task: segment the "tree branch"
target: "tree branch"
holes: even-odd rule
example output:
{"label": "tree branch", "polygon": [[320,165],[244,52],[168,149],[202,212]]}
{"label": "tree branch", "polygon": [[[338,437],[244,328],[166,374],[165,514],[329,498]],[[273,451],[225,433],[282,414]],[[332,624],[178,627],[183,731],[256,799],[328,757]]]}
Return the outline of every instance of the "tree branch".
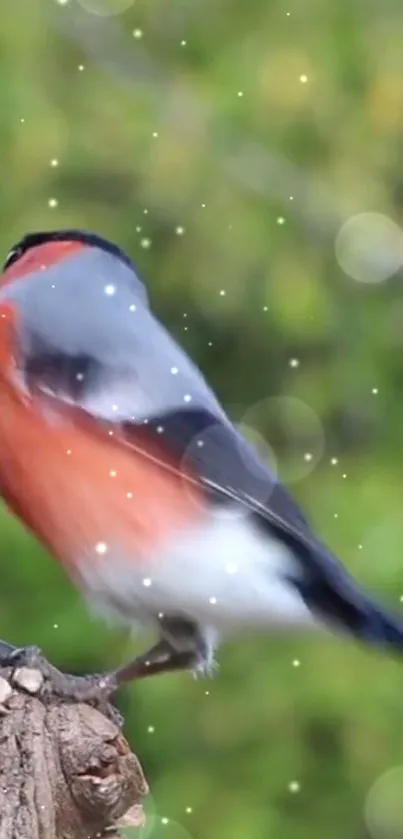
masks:
{"label": "tree branch", "polygon": [[64,703],[58,698],[50,695],[43,699],[39,696],[43,679],[40,671],[24,668],[13,671],[9,668],[0,669],[0,839],[93,839],[105,836],[119,836],[118,826],[140,826],[145,822],[141,802],[148,789],[140,764],[115,722],[95,708],[82,703]]}

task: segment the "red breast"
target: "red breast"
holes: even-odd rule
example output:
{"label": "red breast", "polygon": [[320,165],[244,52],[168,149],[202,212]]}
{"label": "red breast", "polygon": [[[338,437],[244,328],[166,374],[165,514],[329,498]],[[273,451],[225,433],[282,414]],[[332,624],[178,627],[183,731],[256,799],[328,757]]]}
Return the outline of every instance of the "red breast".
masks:
{"label": "red breast", "polygon": [[[0,307],[0,481],[3,496],[10,507],[67,568],[74,578],[80,575],[79,563],[83,560],[96,563],[100,553],[120,554],[135,562],[136,557],[144,558],[155,553],[179,529],[203,521],[206,510],[202,491],[192,486],[151,443],[144,453],[144,437],[139,428],[137,442],[135,429],[130,440],[124,438],[116,426],[100,424],[82,411],[43,394],[26,395],[14,381],[11,367],[13,328],[12,310]],[[11,369],[11,375],[5,375],[5,369]]]}

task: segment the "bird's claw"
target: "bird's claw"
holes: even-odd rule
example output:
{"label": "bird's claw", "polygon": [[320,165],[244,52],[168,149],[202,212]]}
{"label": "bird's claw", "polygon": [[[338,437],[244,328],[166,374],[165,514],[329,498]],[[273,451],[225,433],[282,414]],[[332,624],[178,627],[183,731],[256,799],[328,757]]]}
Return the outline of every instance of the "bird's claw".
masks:
{"label": "bird's claw", "polygon": [[22,667],[38,670],[43,678],[43,684],[37,694],[45,701],[56,696],[65,702],[82,702],[96,707],[106,716],[120,728],[123,723],[123,719],[117,710],[110,704],[109,699],[117,686],[112,675],[91,675],[79,676],[63,673],[47,661],[39,647],[33,645],[19,648],[8,645],[9,649],[0,650],[0,667],[11,668],[14,673]]}
{"label": "bird's claw", "polygon": [[42,673],[43,667],[47,663],[42,654],[40,649],[36,646],[19,647],[11,648],[9,649],[11,650],[0,657],[0,664],[4,667],[11,667],[15,669],[19,667],[25,667],[39,670],[45,678],[45,673]]}

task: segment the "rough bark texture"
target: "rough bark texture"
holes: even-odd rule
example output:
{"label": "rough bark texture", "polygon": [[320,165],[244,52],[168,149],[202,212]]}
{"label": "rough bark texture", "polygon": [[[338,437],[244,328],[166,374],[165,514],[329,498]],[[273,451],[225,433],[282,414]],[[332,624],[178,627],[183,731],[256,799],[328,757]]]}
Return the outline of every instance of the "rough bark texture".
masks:
{"label": "rough bark texture", "polygon": [[96,709],[85,704],[64,704],[56,698],[48,697],[44,701],[39,697],[42,681],[41,673],[24,668],[16,673],[0,669],[0,839],[92,839],[96,837],[119,835],[118,825],[142,826],[144,819],[141,802],[148,789],[141,767],[117,725]]}

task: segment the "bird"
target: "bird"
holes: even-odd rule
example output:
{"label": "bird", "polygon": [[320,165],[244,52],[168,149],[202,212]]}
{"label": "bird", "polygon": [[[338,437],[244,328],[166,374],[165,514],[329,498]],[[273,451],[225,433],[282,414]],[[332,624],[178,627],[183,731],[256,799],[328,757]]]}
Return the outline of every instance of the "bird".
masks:
{"label": "bird", "polygon": [[[147,290],[132,260],[120,247],[89,231],[74,229],[27,233],[8,253],[0,279],[0,493],[6,505],[62,566],[94,612],[117,624],[154,631],[155,644],[133,660],[107,673],[65,678],[49,664],[48,676],[57,682],[61,695],[109,696],[123,684],[147,676],[178,671],[214,674],[218,645],[248,631],[331,630],[377,647],[401,652],[403,645],[403,623],[357,584],[344,565],[316,535],[302,510],[229,416],[198,367],[152,311]],[[0,664],[23,663],[42,656],[37,647],[18,647],[0,642]]]}

